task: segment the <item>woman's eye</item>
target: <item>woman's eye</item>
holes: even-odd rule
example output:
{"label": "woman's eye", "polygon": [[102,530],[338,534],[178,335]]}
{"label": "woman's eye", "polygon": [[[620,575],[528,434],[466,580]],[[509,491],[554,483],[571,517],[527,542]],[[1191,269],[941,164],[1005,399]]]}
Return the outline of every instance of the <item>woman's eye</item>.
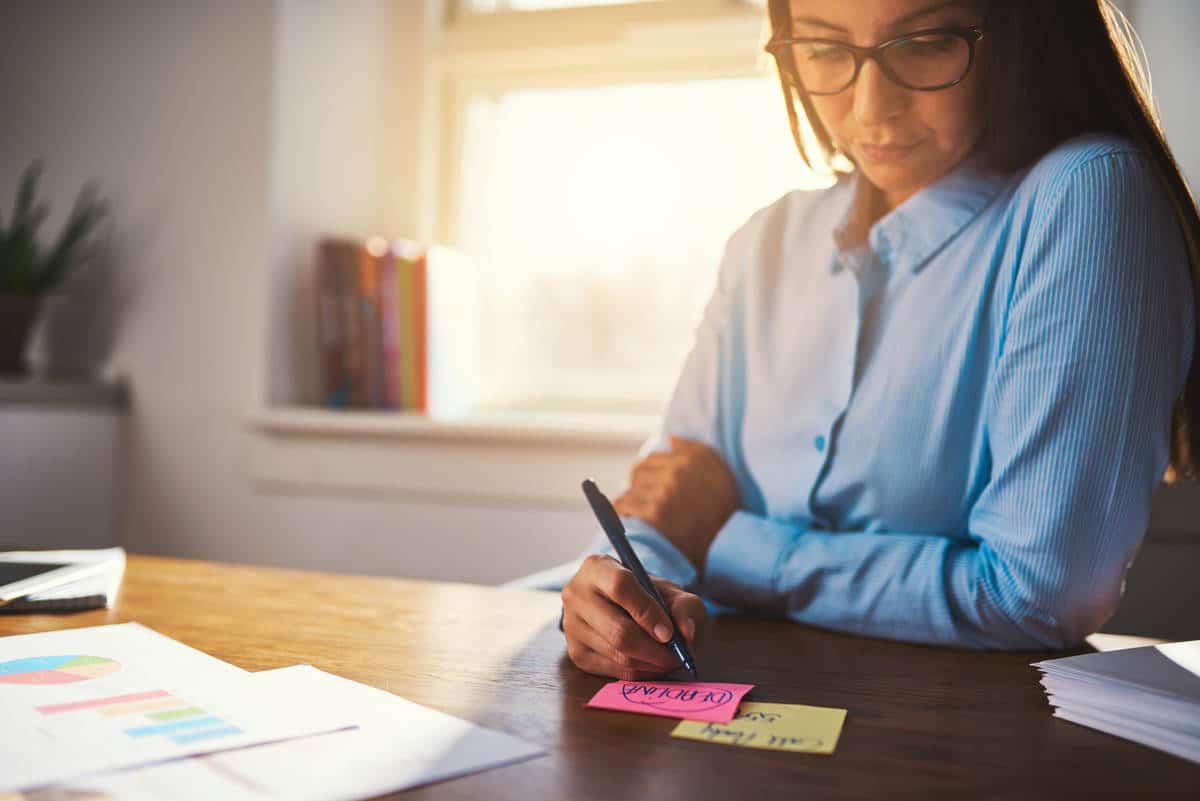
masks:
{"label": "woman's eye", "polygon": [[957,44],[954,37],[948,36],[923,36],[904,40],[896,43],[895,47],[903,52],[918,55],[928,54],[930,55],[946,53],[954,50]]}
{"label": "woman's eye", "polygon": [[805,47],[802,54],[805,59],[812,61],[826,60],[838,57],[844,52],[842,49],[834,46],[818,45],[810,45]]}

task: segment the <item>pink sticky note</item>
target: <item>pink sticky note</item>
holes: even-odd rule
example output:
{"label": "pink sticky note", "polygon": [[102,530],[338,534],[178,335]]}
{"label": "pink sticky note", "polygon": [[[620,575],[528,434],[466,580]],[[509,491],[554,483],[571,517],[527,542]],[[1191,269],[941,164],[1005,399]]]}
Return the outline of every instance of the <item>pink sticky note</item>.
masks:
{"label": "pink sticky note", "polygon": [[728,723],[732,721],[741,700],[755,685],[747,684],[704,682],[631,682],[617,681],[606,685],[587,703],[589,707],[717,723]]}

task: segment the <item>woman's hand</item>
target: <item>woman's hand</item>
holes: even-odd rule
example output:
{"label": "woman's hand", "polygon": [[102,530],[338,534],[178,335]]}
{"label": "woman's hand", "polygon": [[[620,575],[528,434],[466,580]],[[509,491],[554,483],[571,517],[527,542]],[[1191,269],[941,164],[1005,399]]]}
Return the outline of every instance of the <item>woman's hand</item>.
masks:
{"label": "woman's hand", "polygon": [[631,485],[615,502],[614,507],[619,514],[638,518],[651,525],[675,545],[701,573],[709,547],[727,520],[740,507],[740,495],[735,478],[716,451],[701,443],[671,436],[671,452],[651,454],[636,464],[631,475]]}
{"label": "woman's hand", "polygon": [[[609,556],[593,555],[585,559],[579,570],[562,591],[564,632],[569,656],[576,666],[589,673],[631,681],[657,677],[681,666],[666,644],[671,636],[671,621],[654,599],[644,591],[630,571]],[[708,616],[700,598],[663,579],[651,577],[691,650],[695,648],[696,636]]]}

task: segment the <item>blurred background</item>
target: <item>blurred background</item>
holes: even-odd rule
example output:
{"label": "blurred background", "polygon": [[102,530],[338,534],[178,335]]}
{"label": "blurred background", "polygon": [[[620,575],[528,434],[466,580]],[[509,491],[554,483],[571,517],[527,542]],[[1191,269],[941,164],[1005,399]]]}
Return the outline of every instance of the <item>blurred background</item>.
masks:
{"label": "blurred background", "polygon": [[[725,239],[750,213],[791,189],[826,185],[794,153],[776,83],[761,52],[767,33],[764,3],[734,0],[451,0],[220,2],[6,0],[0,8],[0,218],[8,221],[19,181],[32,162],[42,160],[47,237],[58,232],[84,182],[94,178],[107,209],[91,260],[43,299],[23,358],[29,373],[0,379],[0,547],[119,544],[140,552],[390,575],[497,583],[571,559],[594,534],[577,482],[590,474],[614,494],[663,406],[712,283]],[[332,236],[363,242],[373,236],[450,247],[466,261],[429,258],[428,329],[430,400],[419,408],[331,408],[323,377],[319,242]],[[1126,0],[1120,4],[1144,40],[1163,126],[1190,183],[1200,182],[1200,112],[1195,101],[1200,4],[1192,0]],[[1172,583],[1200,545],[1200,506],[1186,487],[1162,494],[1141,563]]]}

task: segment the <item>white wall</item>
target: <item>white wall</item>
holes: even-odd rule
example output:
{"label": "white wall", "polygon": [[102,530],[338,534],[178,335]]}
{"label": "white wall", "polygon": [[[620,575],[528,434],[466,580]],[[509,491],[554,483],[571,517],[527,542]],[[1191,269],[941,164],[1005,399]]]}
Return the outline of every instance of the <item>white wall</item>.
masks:
{"label": "white wall", "polygon": [[1175,156],[1195,194],[1200,191],[1200,106],[1198,102],[1197,81],[1200,77],[1200,55],[1197,51],[1197,42],[1200,37],[1200,3],[1195,0],[1129,0],[1129,16],[1145,45],[1149,60],[1155,97],[1160,111],[1160,117]]}
{"label": "white wall", "polygon": [[[299,357],[304,308],[308,240],[325,227],[356,233],[415,230],[420,218],[415,189],[418,141],[421,29],[431,23],[420,0],[244,3],[5,0],[0,17],[0,208],[7,210],[17,175],[34,156],[48,158],[47,192],[61,216],[85,178],[97,177],[116,208],[111,260],[120,279],[69,300],[58,322],[76,324],[75,343],[131,381],[134,404],[121,439],[117,539],[136,551],[397,575],[496,581],[570,558],[593,533],[586,510],[439,504],[392,499],[261,494],[252,482],[247,414],[261,398],[290,399],[313,380]],[[1200,4],[1190,0],[1136,0],[1131,11],[1147,42],[1169,137],[1194,186],[1200,183],[1200,159],[1193,45],[1200,31]]]}
{"label": "white wall", "polygon": [[265,395],[273,403],[318,403],[320,397],[313,348],[313,257],[316,242],[322,234],[414,236],[413,221],[418,218],[417,167],[421,150],[418,136],[422,93],[423,17],[420,2],[367,2],[341,3],[292,0],[276,4],[274,57],[271,170],[272,237],[268,363]]}
{"label": "white wall", "polygon": [[[285,312],[296,297],[289,284],[308,264],[302,241],[324,226],[352,234],[414,226],[416,135],[388,101],[416,98],[423,7],[417,2],[65,2],[7,1],[0,14],[0,188],[11,187],[32,157],[48,159],[47,194],[61,214],[85,178],[98,177],[114,206],[113,260],[128,281],[107,362],[111,372],[129,376],[134,400],[119,451],[118,542],[135,551],[410,576],[497,582],[572,557],[592,533],[585,511],[450,505],[386,499],[259,494],[252,483],[247,415],[261,397],[292,395],[290,377],[261,363],[292,365],[295,323]],[[89,331],[88,340],[106,340],[109,331]],[[10,205],[9,189],[1,189],[5,211]],[[89,297],[73,301],[86,314]]]}

